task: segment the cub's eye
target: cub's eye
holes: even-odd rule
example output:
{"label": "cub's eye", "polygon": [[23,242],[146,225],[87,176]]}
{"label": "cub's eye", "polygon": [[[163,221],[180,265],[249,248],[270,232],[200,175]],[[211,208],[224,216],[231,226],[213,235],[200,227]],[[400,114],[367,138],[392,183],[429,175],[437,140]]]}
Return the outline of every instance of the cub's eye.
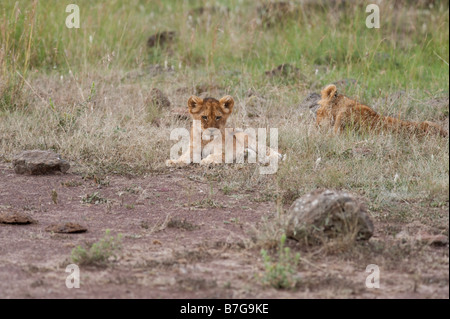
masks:
{"label": "cub's eye", "polygon": [[221,116],[217,116],[216,119],[216,121],[219,121],[222,117]]}
{"label": "cub's eye", "polygon": [[202,119],[206,121],[208,118],[207,116],[202,116]]}

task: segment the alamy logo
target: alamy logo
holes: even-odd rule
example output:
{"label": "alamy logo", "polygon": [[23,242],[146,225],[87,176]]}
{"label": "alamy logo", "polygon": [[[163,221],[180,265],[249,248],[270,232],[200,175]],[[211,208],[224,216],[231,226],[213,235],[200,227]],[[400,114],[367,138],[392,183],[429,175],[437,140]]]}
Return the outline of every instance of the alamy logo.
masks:
{"label": "alamy logo", "polygon": [[67,17],[65,23],[67,28],[80,28],[80,10],[78,5],[74,4],[68,4],[66,8],[66,13],[70,13]]}
{"label": "alamy logo", "polygon": [[371,264],[366,267],[366,272],[371,274],[366,278],[366,287],[370,289],[376,288],[377,289],[381,288],[380,287],[380,270],[378,266],[374,264]]}
{"label": "alamy logo", "polygon": [[70,274],[66,279],[66,287],[69,289],[76,288],[80,288],[80,270],[78,266],[74,264],[71,264],[66,267],[65,272],[70,273]]}
{"label": "alamy logo", "polygon": [[371,29],[374,28],[380,28],[380,9],[378,5],[374,4],[371,4],[366,7],[366,13],[371,13],[366,19],[366,24],[367,28]]}

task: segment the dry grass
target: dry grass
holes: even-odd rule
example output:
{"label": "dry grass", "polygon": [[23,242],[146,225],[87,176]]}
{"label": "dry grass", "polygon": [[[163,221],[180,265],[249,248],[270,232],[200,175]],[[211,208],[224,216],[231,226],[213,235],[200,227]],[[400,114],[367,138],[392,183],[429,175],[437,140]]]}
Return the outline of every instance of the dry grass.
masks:
{"label": "dry grass", "polygon": [[[298,196],[316,188],[350,189],[366,195],[371,199],[373,209],[399,201],[420,201],[445,203],[448,199],[448,139],[430,136],[423,140],[392,135],[362,135],[348,131],[337,137],[328,131],[319,131],[314,124],[314,120],[308,111],[297,107],[292,103],[307,92],[293,92],[282,86],[274,86],[269,89],[260,89],[265,99],[255,106],[253,97],[236,96],[237,104],[229,124],[234,127],[275,127],[279,129],[279,146],[281,151],[287,154],[287,160],[280,164],[278,173],[274,176],[260,176],[256,166],[239,166],[239,174],[235,174],[235,169],[218,168],[216,173],[210,173],[212,179],[219,180],[225,187],[227,183],[251,189],[264,184],[267,192],[282,196],[285,203],[289,203]],[[156,107],[146,103],[149,88],[155,84],[127,83],[119,79],[124,75],[110,72],[103,75],[91,75],[84,81],[85,85],[74,85],[74,79],[54,76],[37,77],[30,80],[30,85],[34,89],[27,92],[27,98],[33,105],[33,109],[20,112],[5,112],[2,117],[0,150],[7,161],[22,149],[53,149],[75,164],[73,170],[82,173],[140,174],[155,171],[165,171],[164,161],[169,157],[170,148],[174,143],[169,139],[171,130],[177,127],[189,127],[189,122],[179,120],[167,110],[160,110],[160,127],[148,121],[148,112]],[[190,93],[179,93],[183,76],[176,74],[165,74],[158,84],[169,97],[174,107],[183,107]],[[410,120],[425,120],[419,109],[416,116],[409,116]],[[247,117],[256,108],[259,113],[259,117]],[[385,111],[394,114],[397,110],[393,107]],[[415,101],[411,99],[409,103],[414,105]],[[439,121],[436,117],[427,119]],[[194,89],[187,87],[188,92]]]}

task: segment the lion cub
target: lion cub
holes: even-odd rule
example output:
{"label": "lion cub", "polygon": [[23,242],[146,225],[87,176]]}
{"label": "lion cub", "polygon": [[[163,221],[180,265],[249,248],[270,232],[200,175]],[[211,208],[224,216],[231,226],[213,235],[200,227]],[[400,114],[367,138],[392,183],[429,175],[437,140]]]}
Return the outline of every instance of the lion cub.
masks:
{"label": "lion cub", "polygon": [[409,134],[414,134],[418,136],[424,136],[429,134],[440,135],[445,137],[449,134],[439,125],[435,123],[427,121],[423,122],[411,122],[380,115],[371,108],[365,105],[359,103],[343,95],[338,93],[335,85],[329,85],[321,91],[321,100],[318,102],[320,106],[317,112],[316,123],[321,126],[326,125],[333,126],[335,133],[339,133],[342,128],[351,127],[358,130],[383,131],[399,132]]}
{"label": "lion cub", "polygon": [[[209,97],[204,99],[195,96],[191,96],[188,101],[188,110],[193,120],[201,123],[196,127],[194,124],[191,128],[189,150],[183,154],[176,160],[166,160],[166,166],[182,166],[192,162],[194,157],[194,145],[193,138],[194,134],[205,137],[207,139],[201,138],[201,165],[207,165],[225,162],[225,150],[231,151],[233,156],[233,160],[237,160],[236,149],[244,149],[249,153],[256,154],[256,140],[254,136],[241,132],[231,132],[225,128],[226,123],[233,110],[234,104],[234,100],[231,96],[227,95],[218,100]],[[273,160],[274,158],[283,159],[283,155],[267,147],[268,151],[269,160]],[[221,139],[218,138],[220,132]]]}

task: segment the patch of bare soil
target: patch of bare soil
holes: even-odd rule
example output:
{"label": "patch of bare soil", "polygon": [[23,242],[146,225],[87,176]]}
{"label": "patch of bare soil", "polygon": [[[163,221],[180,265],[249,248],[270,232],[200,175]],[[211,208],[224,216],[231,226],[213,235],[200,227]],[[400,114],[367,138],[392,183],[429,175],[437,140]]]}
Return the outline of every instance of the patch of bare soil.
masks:
{"label": "patch of bare soil", "polygon": [[[328,254],[309,250],[290,240],[288,245],[303,255],[299,270],[300,283],[295,290],[278,290],[262,286],[257,277],[265,270],[259,249],[245,246],[250,238],[248,230],[276,210],[275,203],[252,201],[257,193],[226,194],[200,178],[202,168],[194,167],[138,178],[116,176],[88,179],[73,174],[37,176],[16,175],[9,164],[0,164],[0,209],[19,211],[31,217],[36,223],[25,225],[0,224],[0,298],[381,298],[449,298],[448,246],[432,245],[396,236],[406,226],[399,223],[393,225],[376,218],[374,238],[346,253]],[[122,234],[122,250],[115,261],[111,262],[107,268],[80,267],[81,285],[80,289],[68,289],[65,283],[69,273],[65,272],[73,248],[96,242],[103,238],[107,229],[111,229],[111,235]],[[365,285],[368,274],[365,269],[370,263],[379,265],[381,273],[381,289],[368,289]],[[61,233],[45,230],[69,223],[89,229],[82,233]],[[428,213],[441,216],[448,223],[448,207],[434,209]]]}

